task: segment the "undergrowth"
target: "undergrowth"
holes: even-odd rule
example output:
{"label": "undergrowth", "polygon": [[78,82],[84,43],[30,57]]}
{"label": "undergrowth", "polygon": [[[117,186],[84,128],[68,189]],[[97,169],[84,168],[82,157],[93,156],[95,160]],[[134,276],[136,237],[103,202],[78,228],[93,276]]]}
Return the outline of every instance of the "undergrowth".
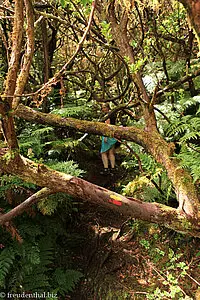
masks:
{"label": "undergrowth", "polygon": [[37,215],[36,217],[31,219],[26,216],[19,218],[16,223],[18,232],[23,240],[21,244],[19,241],[11,239],[8,233],[1,229],[2,241],[0,255],[0,287],[2,292],[9,293],[20,293],[24,292],[28,294],[47,292],[57,295],[53,299],[61,299],[75,288],[76,285],[83,276],[82,271],[71,268],[71,259],[69,254],[67,258],[69,262],[64,265],[59,263],[59,257],[62,253],[62,247],[59,243],[59,240],[65,238],[65,231],[63,222],[59,220],[59,216],[49,219],[49,217]]}
{"label": "undergrowth", "polygon": [[[55,296],[51,299],[65,299],[65,296],[72,291],[83,276],[81,270],[77,270],[72,266],[70,253],[67,254],[65,264],[60,257],[63,257],[63,247],[61,241],[67,239],[66,229],[76,218],[78,211],[77,203],[69,196],[63,193],[58,193],[49,196],[26,210],[22,215],[17,217],[13,223],[0,228],[1,233],[0,256],[0,288],[2,293],[20,294],[24,293],[29,294],[47,292]],[[1,211],[5,212],[9,211],[14,206],[18,205],[29,196],[37,191],[38,187],[32,184],[24,182],[16,176],[8,175],[2,175],[0,190]],[[71,161],[63,162],[53,162],[49,160],[48,163],[54,169],[80,177],[83,171],[78,168],[78,165]]]}

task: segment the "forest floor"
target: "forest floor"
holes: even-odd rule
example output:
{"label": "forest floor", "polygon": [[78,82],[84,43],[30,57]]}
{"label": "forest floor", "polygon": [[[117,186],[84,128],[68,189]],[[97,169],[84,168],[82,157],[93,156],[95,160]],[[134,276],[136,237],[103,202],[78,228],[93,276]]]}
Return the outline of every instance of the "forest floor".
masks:
{"label": "forest floor", "polygon": [[[73,267],[83,272],[84,276],[74,292],[65,299],[78,300],[97,300],[150,299],[154,300],[177,299],[183,299],[187,300],[192,299],[200,300],[200,240],[189,236],[185,236],[155,224],[150,224],[132,219],[127,219],[123,216],[106,208],[86,202],[82,202],[79,208],[79,216],[77,222],[69,229],[71,234],[78,235],[79,239],[78,245],[69,251],[73,251]],[[119,174],[112,178],[99,175],[100,165],[99,161],[96,165],[91,165],[87,167],[91,170],[88,174],[87,180],[99,185],[115,190],[116,184],[123,174],[123,170],[119,170]]]}
{"label": "forest floor", "polygon": [[69,299],[76,300],[89,300],[152,299],[200,299],[197,296],[200,285],[200,241],[194,238],[186,237],[166,229],[133,220],[125,220],[122,216],[102,208],[84,204],[81,210],[81,221],[78,226],[74,229],[81,237],[81,242],[78,247],[74,250],[74,268],[82,270],[84,277],[77,287],[76,290]]}

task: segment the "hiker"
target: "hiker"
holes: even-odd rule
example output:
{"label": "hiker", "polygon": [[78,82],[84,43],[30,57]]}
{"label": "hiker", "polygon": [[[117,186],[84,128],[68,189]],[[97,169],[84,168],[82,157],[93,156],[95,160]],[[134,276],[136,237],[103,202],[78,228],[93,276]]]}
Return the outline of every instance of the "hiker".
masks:
{"label": "hiker", "polygon": [[[115,138],[102,136],[101,150],[100,151],[103,164],[104,168],[103,172],[99,172],[103,175],[108,175],[111,174],[112,176],[115,170],[115,145],[117,142],[117,140]],[[114,116],[109,116],[111,117],[104,122],[107,124],[115,125],[116,118],[115,114]],[[108,113],[110,109],[110,107],[108,103],[104,103],[102,107],[102,112],[104,113]],[[110,162],[111,169],[109,169],[109,160]]]}

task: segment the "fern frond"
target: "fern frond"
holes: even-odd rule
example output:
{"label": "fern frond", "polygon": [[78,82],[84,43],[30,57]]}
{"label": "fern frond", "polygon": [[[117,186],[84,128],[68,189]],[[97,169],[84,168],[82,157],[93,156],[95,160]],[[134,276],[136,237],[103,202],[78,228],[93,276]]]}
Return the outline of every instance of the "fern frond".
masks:
{"label": "fern frond", "polygon": [[40,201],[37,205],[38,209],[42,212],[43,215],[52,215],[57,209],[60,205],[60,204],[64,203],[65,204],[64,206],[66,210],[66,213],[70,213],[72,210],[70,199],[70,196],[65,193],[57,193],[47,197],[47,198]]}
{"label": "fern frond", "polygon": [[49,145],[53,148],[51,149],[57,149],[62,148],[60,149],[67,148],[65,149],[69,148],[72,149],[78,145],[79,143],[79,141],[77,140],[72,139],[74,138],[67,138],[67,139],[52,141],[45,143],[45,145]]}
{"label": "fern frond", "polygon": [[52,148],[48,151],[48,155],[52,155],[56,152],[59,153],[63,150],[65,149],[72,150],[74,153],[75,149],[81,149],[86,151],[90,151],[92,150],[88,148],[86,144],[78,139],[77,140],[72,138],[69,138],[67,139],[52,141],[45,143],[45,146],[49,146]]}
{"label": "fern frond", "polygon": [[83,277],[83,274],[81,272],[74,270],[69,270],[71,269],[66,270],[60,269],[62,268],[57,268],[54,274],[54,279],[57,284],[59,287],[59,293],[60,291],[61,295],[65,295],[65,293],[70,292],[74,289],[79,280]]}
{"label": "fern frond", "polygon": [[[15,251],[20,259],[20,269],[16,270],[16,274],[21,274],[20,283],[24,290],[29,290],[33,292],[36,291],[43,291],[50,287],[50,278],[48,273],[51,269],[50,265],[51,265],[53,261],[55,256],[54,249],[54,241],[50,238],[46,236],[41,236],[39,242],[34,244],[29,242],[25,242],[21,245],[15,247]],[[23,272],[20,271],[23,270]]]}
{"label": "fern frond", "polygon": [[18,229],[21,236],[22,234],[22,236],[24,240],[31,238],[32,241],[36,239],[35,238],[41,235],[42,235],[42,231],[40,226],[38,225],[40,224],[34,224],[34,227],[31,221],[26,220],[26,223],[23,223],[18,226]]}
{"label": "fern frond", "polygon": [[200,136],[200,132],[194,131],[196,132],[189,132],[185,134],[181,139],[180,137],[180,142],[183,143],[188,141],[192,139],[196,139],[197,140]]}
{"label": "fern frond", "polygon": [[47,134],[54,131],[54,128],[52,127],[42,127],[44,128],[39,128],[33,131],[32,132],[32,136],[34,136],[39,137],[45,135],[43,134]]}
{"label": "fern frond", "polygon": [[21,149],[28,148],[32,147],[34,145],[35,141],[33,139],[32,141],[28,141],[22,142],[21,140],[20,145],[20,147]]}
{"label": "fern frond", "polygon": [[54,128],[50,127],[41,127],[41,125],[37,125],[37,126],[32,125],[32,126],[24,128],[22,132],[19,136],[20,149],[25,152],[25,155],[27,155],[27,152],[29,148],[32,148],[34,154],[38,155],[37,156],[42,154],[44,152],[43,150],[45,145],[44,140],[48,138],[54,139]]}
{"label": "fern frond", "polygon": [[9,273],[10,269],[14,263],[15,256],[14,252],[12,248],[6,248],[2,250],[0,256],[0,287],[5,287],[6,274],[7,275]]}
{"label": "fern frond", "polygon": [[84,172],[84,171],[80,169],[79,170],[78,164],[72,161],[68,161],[60,162],[53,160],[48,160],[48,162],[46,164],[52,168],[52,169],[69,174],[73,175],[74,176],[79,176],[85,173]]}
{"label": "fern frond", "polygon": [[50,288],[49,277],[43,273],[33,273],[35,274],[27,275],[25,278],[22,286],[24,290],[29,290],[33,293],[34,292],[42,292],[49,289]]}
{"label": "fern frond", "polygon": [[80,119],[80,116],[87,115],[91,114],[92,110],[90,105],[86,104],[77,106],[72,105],[61,109],[55,109],[50,113],[59,115],[63,117],[79,117]]}
{"label": "fern frond", "polygon": [[9,175],[6,174],[1,176],[0,192],[0,196],[3,197],[5,197],[5,192],[10,189],[13,191],[15,191],[19,190],[20,187],[22,187],[26,189],[35,189],[35,185],[31,183],[25,182],[18,177],[17,176]]}
{"label": "fern frond", "polygon": [[187,129],[188,131],[188,124],[179,122],[175,122],[174,124],[170,126],[166,132],[166,134],[170,137],[175,135],[184,133]]}
{"label": "fern frond", "polygon": [[[180,154],[176,156],[180,159],[181,166],[184,168],[187,168],[190,172],[193,178],[194,182],[195,182],[198,180],[200,180],[200,163],[199,165],[200,159],[200,152],[198,152],[189,148],[189,150],[187,147],[183,147]],[[198,149],[199,149],[199,147],[195,147]]]}
{"label": "fern frond", "polygon": [[51,238],[45,236],[41,238],[38,244],[40,251],[40,260],[41,262],[40,267],[42,264],[43,268],[45,266],[47,266],[53,262],[54,258],[54,244]]}

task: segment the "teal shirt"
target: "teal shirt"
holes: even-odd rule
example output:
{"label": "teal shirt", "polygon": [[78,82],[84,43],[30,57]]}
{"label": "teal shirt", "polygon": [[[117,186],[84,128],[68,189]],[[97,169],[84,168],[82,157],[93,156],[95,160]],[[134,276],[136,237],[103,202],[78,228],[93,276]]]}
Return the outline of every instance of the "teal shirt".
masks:
{"label": "teal shirt", "polygon": [[105,138],[103,135],[102,140],[100,153],[102,153],[106,152],[112,148],[115,144],[117,141],[116,139],[111,137],[107,137],[107,141],[105,143],[104,138]]}

